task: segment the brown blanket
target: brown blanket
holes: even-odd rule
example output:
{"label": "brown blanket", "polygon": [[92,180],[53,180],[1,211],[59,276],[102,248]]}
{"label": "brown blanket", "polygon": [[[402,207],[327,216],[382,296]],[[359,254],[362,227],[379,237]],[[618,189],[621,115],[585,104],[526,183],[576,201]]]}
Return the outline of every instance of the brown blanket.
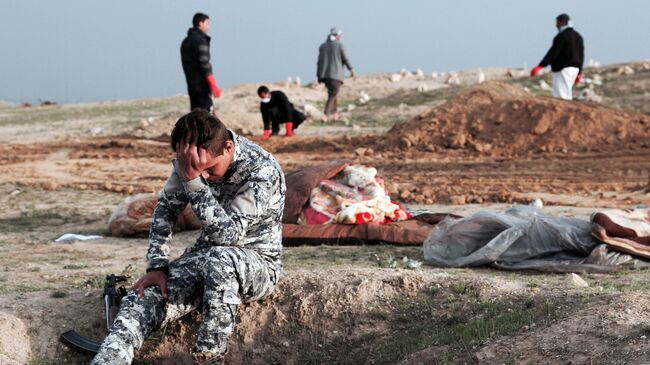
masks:
{"label": "brown blanket", "polygon": [[344,169],[351,162],[346,160],[337,160],[323,163],[285,174],[287,188],[284,211],[282,221],[284,223],[297,223],[299,217],[303,208],[310,199],[311,191],[324,179],[330,179]]}
{"label": "brown blanket", "polygon": [[289,246],[329,244],[334,245],[350,245],[365,244],[388,243],[398,245],[420,246],[428,236],[436,223],[447,217],[447,214],[426,214],[407,221],[400,221],[382,225],[374,224],[351,225],[343,224],[305,225],[283,224],[283,246]]}
{"label": "brown blanket", "polygon": [[592,235],[600,241],[617,250],[637,256],[650,259],[650,209],[636,209],[632,210],[610,210],[594,213],[591,218],[592,226]]}

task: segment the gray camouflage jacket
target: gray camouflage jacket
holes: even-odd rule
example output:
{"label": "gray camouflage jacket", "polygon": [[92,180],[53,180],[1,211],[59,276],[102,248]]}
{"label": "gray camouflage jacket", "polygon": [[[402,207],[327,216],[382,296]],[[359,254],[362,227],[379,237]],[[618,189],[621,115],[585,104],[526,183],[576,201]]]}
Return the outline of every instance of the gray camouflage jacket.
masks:
{"label": "gray camouflage jacket", "polygon": [[277,270],[281,270],[282,232],[281,218],[284,206],[286,189],[284,175],[279,165],[271,154],[249,140],[231,132],[235,146],[233,161],[223,178],[217,181],[207,182],[201,177],[185,182],[176,171],[176,160],[173,161],[174,169],[166,183],[156,206],[149,236],[148,262],[147,270],[160,268],[165,270],[169,264],[170,244],[176,219],[189,202],[194,212],[201,222],[202,226],[201,232],[194,246],[187,248],[186,252],[212,246],[235,246],[255,250]]}

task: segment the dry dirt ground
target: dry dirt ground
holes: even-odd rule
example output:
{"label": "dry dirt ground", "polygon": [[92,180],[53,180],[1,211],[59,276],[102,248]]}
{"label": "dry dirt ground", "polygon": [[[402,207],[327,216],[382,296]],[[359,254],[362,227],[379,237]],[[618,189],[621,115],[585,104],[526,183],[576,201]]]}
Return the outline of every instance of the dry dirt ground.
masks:
{"label": "dry dirt ground", "polygon": [[[582,275],[590,287],[576,288],[567,276],[477,269],[404,268],[402,257],[423,260],[421,247],[350,246],[287,247],[283,259],[287,269],[273,298],[242,307],[227,363],[280,364],[412,364],[429,363],[532,364],[540,363],[637,364],[650,362],[648,272],[638,271]],[[70,327],[98,339],[104,332],[101,314],[100,290],[106,273],[127,273],[134,279],[143,272],[146,238],[105,238],[95,241],[55,244],[52,240],[66,232],[107,235],[107,219],[119,202],[131,193],[159,190],[170,170],[169,131],[188,105],[184,96],[163,99],[29,107],[0,104],[0,240],[0,363],[36,364],[87,363],[89,358],[69,352],[57,340],[59,334]],[[467,91],[478,79],[476,70],[438,77],[403,75],[399,82],[391,81],[391,74],[369,76],[345,83],[341,104],[345,120],[322,125],[315,117],[300,128],[293,139],[275,138],[260,143],[277,157],[286,171],[328,160],[345,158],[377,167],[392,195],[404,203],[464,215],[483,209],[503,210],[514,202],[526,202],[541,196],[551,213],[586,218],[597,208],[649,204],[650,150],[650,127],[643,119],[650,111],[650,65],[644,62],[585,70],[588,79],[600,74],[603,84],[590,86],[603,98],[600,104],[636,113],[630,118],[635,136],[613,131],[613,139],[597,148],[553,148],[522,151],[485,150],[481,134],[473,134],[460,146],[442,144],[391,143],[393,134],[404,133],[403,123],[443,115],[438,106]],[[255,85],[242,85],[225,90],[216,112],[232,128],[251,136],[261,134]],[[158,332],[136,359],[139,364],[179,364],[192,337],[193,317]],[[521,70],[483,69],[485,77],[521,87],[534,102],[551,103],[537,80],[516,76]],[[286,91],[297,106],[321,109],[326,95],[322,88],[271,84]],[[192,242],[194,231],[175,235],[175,255]],[[362,104],[358,99],[362,92],[370,94],[370,100]],[[594,104],[578,102],[585,109]],[[461,110],[471,117],[473,109]]]}

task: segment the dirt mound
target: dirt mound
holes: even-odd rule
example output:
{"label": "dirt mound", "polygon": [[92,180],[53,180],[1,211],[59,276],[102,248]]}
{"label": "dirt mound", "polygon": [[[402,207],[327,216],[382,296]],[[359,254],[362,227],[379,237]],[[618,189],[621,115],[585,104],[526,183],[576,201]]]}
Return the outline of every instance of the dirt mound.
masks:
{"label": "dirt mound", "polygon": [[[523,363],[566,363],[561,357],[566,356],[571,358],[570,363],[580,364],[599,363],[618,363],[622,364],[633,363],[649,363],[650,353],[641,345],[647,341],[643,325],[649,322],[650,317],[644,308],[649,297],[642,294],[623,294],[610,301],[596,305],[590,305],[580,310],[565,320],[547,327],[533,328],[520,335],[495,341],[479,350],[476,355],[480,364]],[[603,339],[608,345],[603,347]]]}
{"label": "dirt mound", "polygon": [[16,364],[27,363],[31,354],[30,347],[30,342],[26,327],[21,319],[4,312],[0,312],[0,364]]}
{"label": "dirt mound", "polygon": [[533,152],[578,152],[622,149],[635,149],[639,147],[647,147],[650,140],[650,116],[626,112],[588,103],[574,101],[570,102],[548,97],[534,97],[520,87],[498,82],[490,82],[468,90],[449,102],[430,110],[407,122],[397,125],[390,130],[383,144],[384,148],[396,150],[437,151],[444,149],[472,149],[479,152],[502,155],[514,155]]}

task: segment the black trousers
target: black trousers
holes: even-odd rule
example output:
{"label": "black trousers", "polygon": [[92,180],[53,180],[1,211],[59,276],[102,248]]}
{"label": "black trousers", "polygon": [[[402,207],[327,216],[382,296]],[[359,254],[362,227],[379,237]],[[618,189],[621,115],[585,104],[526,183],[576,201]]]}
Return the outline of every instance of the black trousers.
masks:
{"label": "black trousers", "polygon": [[328,98],[327,102],[325,106],[324,113],[327,115],[331,115],[337,113],[337,96],[343,83],[342,81],[333,79],[325,78],[327,79],[323,79],[323,83],[324,82],[328,92]]}
{"label": "black trousers", "polygon": [[209,92],[205,92],[189,91],[189,95],[191,107],[189,108],[192,110],[197,109],[202,109],[211,112],[213,111],[213,101],[212,96]]}
{"label": "black trousers", "polygon": [[[269,121],[264,121],[264,130],[268,130],[271,129],[273,135],[279,134],[280,124],[284,124],[287,120],[282,120],[280,112],[278,108],[269,108]],[[292,125],[294,130],[306,119],[303,113],[298,110],[294,108],[292,111],[291,119]]]}

